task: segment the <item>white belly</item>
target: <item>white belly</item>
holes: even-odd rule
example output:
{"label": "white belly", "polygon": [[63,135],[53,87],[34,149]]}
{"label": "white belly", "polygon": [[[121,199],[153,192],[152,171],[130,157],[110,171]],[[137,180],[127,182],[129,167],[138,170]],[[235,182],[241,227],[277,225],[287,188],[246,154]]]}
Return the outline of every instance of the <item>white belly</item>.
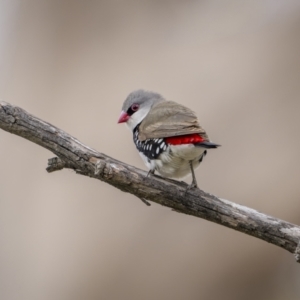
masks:
{"label": "white belly", "polygon": [[154,170],[164,177],[175,178],[183,178],[191,173],[190,165],[189,161],[193,161],[193,166],[195,170],[200,164],[200,160],[204,153],[205,149],[200,147],[196,147],[190,144],[191,145],[170,145],[167,150],[163,153],[156,159],[149,160],[143,153],[139,152],[144,162],[149,169]]}

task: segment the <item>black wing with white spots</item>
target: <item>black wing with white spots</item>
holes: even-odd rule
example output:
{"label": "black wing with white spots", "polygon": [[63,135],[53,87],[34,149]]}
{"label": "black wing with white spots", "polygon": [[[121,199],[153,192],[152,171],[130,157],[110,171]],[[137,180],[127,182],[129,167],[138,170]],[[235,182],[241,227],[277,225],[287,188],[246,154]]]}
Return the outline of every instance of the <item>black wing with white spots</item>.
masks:
{"label": "black wing with white spots", "polygon": [[168,146],[165,142],[163,138],[158,139],[148,139],[144,141],[140,141],[138,138],[138,126],[134,129],[133,134],[133,139],[135,144],[138,151],[143,153],[147,158],[152,159],[157,159],[161,153],[165,152],[167,150]]}

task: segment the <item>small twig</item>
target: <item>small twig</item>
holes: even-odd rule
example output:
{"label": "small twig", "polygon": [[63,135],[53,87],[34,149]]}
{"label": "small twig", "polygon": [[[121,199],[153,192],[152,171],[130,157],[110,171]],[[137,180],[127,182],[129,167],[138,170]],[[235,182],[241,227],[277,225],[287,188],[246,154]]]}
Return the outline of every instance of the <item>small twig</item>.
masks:
{"label": "small twig", "polygon": [[140,198],[142,202],[146,204],[147,206],[151,206],[151,202],[150,204],[146,199],[143,198]]}
{"label": "small twig", "polygon": [[64,161],[57,157],[52,158],[48,159],[48,167],[46,168],[47,172],[51,173],[52,172],[62,170],[66,165],[66,163]]}

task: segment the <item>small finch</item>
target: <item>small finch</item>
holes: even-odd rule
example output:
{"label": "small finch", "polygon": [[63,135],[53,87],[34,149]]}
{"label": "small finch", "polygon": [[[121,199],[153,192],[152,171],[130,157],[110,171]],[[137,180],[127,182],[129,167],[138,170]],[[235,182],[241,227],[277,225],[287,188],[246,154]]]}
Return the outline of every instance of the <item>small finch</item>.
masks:
{"label": "small finch", "polygon": [[138,90],[129,94],[123,105],[121,114],[117,123],[126,123],[133,134],[133,140],[138,151],[150,173],[154,174],[155,171],[164,177],[173,178],[183,178],[191,173],[193,178],[191,187],[197,187],[197,183],[194,171],[200,164],[207,152],[207,149],[217,148],[219,145],[211,142],[208,137],[205,131],[199,124],[197,117],[193,111],[182,105],[172,101],[165,100],[160,94],[143,90]]}

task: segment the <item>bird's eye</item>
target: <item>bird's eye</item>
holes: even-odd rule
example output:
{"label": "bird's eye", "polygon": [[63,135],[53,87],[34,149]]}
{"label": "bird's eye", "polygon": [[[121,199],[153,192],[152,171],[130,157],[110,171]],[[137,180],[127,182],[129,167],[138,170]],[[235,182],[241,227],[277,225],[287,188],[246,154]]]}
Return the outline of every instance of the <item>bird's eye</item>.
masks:
{"label": "bird's eye", "polygon": [[139,109],[139,104],[134,104],[131,106],[131,110],[135,112],[136,111]]}

